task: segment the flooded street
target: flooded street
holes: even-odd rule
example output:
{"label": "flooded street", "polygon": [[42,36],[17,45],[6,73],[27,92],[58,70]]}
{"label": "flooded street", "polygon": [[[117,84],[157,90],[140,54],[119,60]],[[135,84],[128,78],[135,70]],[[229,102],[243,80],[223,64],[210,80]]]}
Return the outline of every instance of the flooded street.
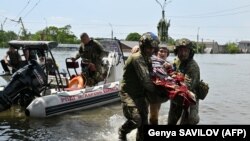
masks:
{"label": "flooded street", "polygon": [[[0,141],[5,140],[31,140],[70,141],[113,141],[118,139],[117,131],[119,127],[125,120],[122,113],[120,102],[88,110],[69,113],[52,117],[39,119],[26,117],[23,112],[19,107],[15,106],[8,110],[0,113]],[[201,79],[209,83],[210,88],[209,93],[206,99],[200,102],[200,124],[250,124],[250,103],[249,99],[250,95],[250,73],[249,69],[250,63],[250,54],[225,55],[223,54],[205,54],[203,55],[195,55],[195,59],[199,63],[201,74]],[[58,62],[60,68],[65,68],[64,59],[75,55],[75,51],[70,53],[65,51],[55,51],[54,54],[55,58]],[[160,113],[160,124],[166,124],[169,107],[169,102],[165,102],[162,106]],[[135,131],[127,135],[131,141],[135,138]],[[0,84],[3,85],[7,82],[1,79]],[[174,57],[172,54],[168,60],[172,61]],[[2,55],[6,50],[0,50]]]}

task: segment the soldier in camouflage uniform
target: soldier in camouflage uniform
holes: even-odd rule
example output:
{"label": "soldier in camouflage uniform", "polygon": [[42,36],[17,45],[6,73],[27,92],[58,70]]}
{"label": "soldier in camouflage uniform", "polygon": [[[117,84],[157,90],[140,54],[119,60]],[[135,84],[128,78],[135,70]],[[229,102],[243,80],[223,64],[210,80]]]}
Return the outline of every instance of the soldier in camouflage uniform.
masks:
{"label": "soldier in camouflage uniform", "polygon": [[81,39],[82,44],[79,49],[79,51],[74,58],[71,59],[74,61],[81,57],[82,59],[81,65],[83,74],[85,74],[87,77],[87,85],[92,86],[96,84],[104,79],[103,75],[102,66],[102,59],[107,53],[108,52],[104,51],[103,46],[97,41],[89,38],[88,34],[86,33],[82,33],[80,37]]}
{"label": "soldier in camouflage uniform", "polygon": [[126,135],[136,128],[138,129],[136,139],[138,141],[143,141],[143,125],[148,124],[148,104],[147,99],[150,101],[154,101],[154,97],[156,97],[151,94],[155,94],[155,88],[150,78],[150,73],[152,70],[152,66],[150,57],[153,54],[154,48],[158,47],[159,41],[157,36],[150,32],[148,32],[143,34],[139,41],[140,51],[129,56],[125,63],[124,70],[123,79],[121,82],[121,90],[120,95],[122,103],[123,113],[127,120],[119,129],[119,141],[127,141]]}
{"label": "soldier in camouflage uniform", "polygon": [[[176,41],[176,49],[174,50],[175,54],[176,55],[177,55],[179,60],[178,60],[180,64],[174,65],[175,67],[176,65],[176,71],[182,72],[185,76],[185,82],[188,87],[188,89],[194,93],[195,95],[197,92],[198,84],[200,80],[200,71],[199,67],[197,63],[193,58],[195,52],[194,50],[194,46],[190,40],[184,38]],[[179,102],[172,100],[170,105],[170,109],[168,119],[168,124],[172,125],[172,124],[176,125],[182,113],[182,102],[179,101]],[[188,124],[195,125],[199,123],[199,117],[198,113],[199,103],[197,96],[196,97],[196,105],[192,105],[191,104],[189,113],[187,117],[185,117],[184,122],[181,124]]]}

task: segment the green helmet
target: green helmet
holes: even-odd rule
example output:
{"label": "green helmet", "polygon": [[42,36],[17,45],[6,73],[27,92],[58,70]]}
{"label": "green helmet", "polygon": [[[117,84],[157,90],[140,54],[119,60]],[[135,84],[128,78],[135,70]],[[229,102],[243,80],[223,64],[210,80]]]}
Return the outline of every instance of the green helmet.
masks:
{"label": "green helmet", "polygon": [[187,47],[191,49],[193,49],[193,45],[191,41],[189,39],[183,38],[181,39],[176,40],[176,44],[175,45],[177,50],[179,47]]}
{"label": "green helmet", "polygon": [[158,46],[160,43],[160,42],[157,36],[151,32],[147,32],[145,33],[141,36],[141,37],[139,41],[140,48],[145,47],[149,47],[158,48]]}
{"label": "green helmet", "polygon": [[190,57],[192,58],[194,55],[195,50],[194,52],[194,46],[192,42],[191,40],[190,42],[190,40],[186,38],[184,38],[176,40],[174,52],[176,56],[178,52],[178,49],[181,47],[189,48],[190,50]]}

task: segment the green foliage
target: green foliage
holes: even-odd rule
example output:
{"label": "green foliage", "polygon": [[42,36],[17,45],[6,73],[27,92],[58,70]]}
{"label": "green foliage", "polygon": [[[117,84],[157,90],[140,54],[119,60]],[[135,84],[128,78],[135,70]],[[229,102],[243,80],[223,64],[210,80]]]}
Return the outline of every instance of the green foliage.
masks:
{"label": "green foliage", "polygon": [[57,41],[59,43],[64,43],[73,44],[80,43],[80,42],[77,38],[73,33],[74,32],[70,31],[71,27],[70,25],[66,25],[66,26],[58,28],[59,27],[51,26],[49,27],[37,32],[34,35],[33,34],[31,39],[34,40],[40,40]]}
{"label": "green foliage", "polygon": [[204,53],[205,51],[204,52],[205,48],[205,44],[201,43],[199,43],[198,46],[198,50],[200,53]]}
{"label": "green foliage", "polygon": [[241,52],[240,51],[240,49],[238,48],[236,43],[227,43],[226,46],[226,52],[229,53],[233,54]]}
{"label": "green foliage", "polygon": [[11,40],[17,39],[17,34],[16,34],[12,31],[4,32],[6,31],[0,30],[0,48],[7,47],[8,47],[8,41]]}
{"label": "green foliage", "polygon": [[168,45],[175,45],[175,40],[171,37],[169,37],[168,40]]}
{"label": "green foliage", "polygon": [[27,33],[25,37],[22,33],[18,38],[18,35],[12,31],[4,32],[6,31],[0,30],[0,47],[8,47],[8,41],[13,40],[18,40],[16,39],[25,40],[41,40],[56,41],[59,43],[75,44],[79,44],[80,42],[80,40],[74,35],[72,31],[70,31],[71,27],[70,25],[66,25],[66,26],[58,28],[59,27],[51,26],[50,27],[37,31],[35,34]]}
{"label": "green foliage", "polygon": [[201,43],[193,42],[195,52],[198,53],[204,53],[205,45],[206,44]]}
{"label": "green foliage", "polygon": [[139,41],[139,40],[141,36],[139,33],[136,32],[128,34],[125,40],[128,41]]}

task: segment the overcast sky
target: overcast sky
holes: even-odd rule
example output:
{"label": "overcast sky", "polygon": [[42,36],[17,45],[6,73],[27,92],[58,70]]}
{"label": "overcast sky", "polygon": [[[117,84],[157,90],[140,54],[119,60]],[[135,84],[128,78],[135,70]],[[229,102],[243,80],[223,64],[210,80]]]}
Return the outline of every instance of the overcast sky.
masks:
{"label": "overcast sky", "polygon": [[[72,27],[71,31],[78,37],[83,32],[87,32],[92,37],[111,37],[111,30],[113,30],[114,36],[120,39],[124,39],[130,32],[137,32],[140,34],[150,31],[157,34],[157,25],[162,16],[161,10],[165,8],[165,18],[170,21],[169,35],[173,38],[176,39],[184,37],[196,41],[198,36],[199,41],[217,41],[220,45],[229,42],[237,42],[243,40],[250,40],[250,0],[176,0],[168,1],[164,8],[154,0],[0,0],[0,23],[2,24],[5,31],[14,31],[17,33],[20,31],[21,25],[16,22],[20,17],[22,17],[24,25],[28,32],[34,33],[48,26],[53,26],[62,27],[66,25],[71,25]],[[165,0],[159,0],[162,5]]]}

